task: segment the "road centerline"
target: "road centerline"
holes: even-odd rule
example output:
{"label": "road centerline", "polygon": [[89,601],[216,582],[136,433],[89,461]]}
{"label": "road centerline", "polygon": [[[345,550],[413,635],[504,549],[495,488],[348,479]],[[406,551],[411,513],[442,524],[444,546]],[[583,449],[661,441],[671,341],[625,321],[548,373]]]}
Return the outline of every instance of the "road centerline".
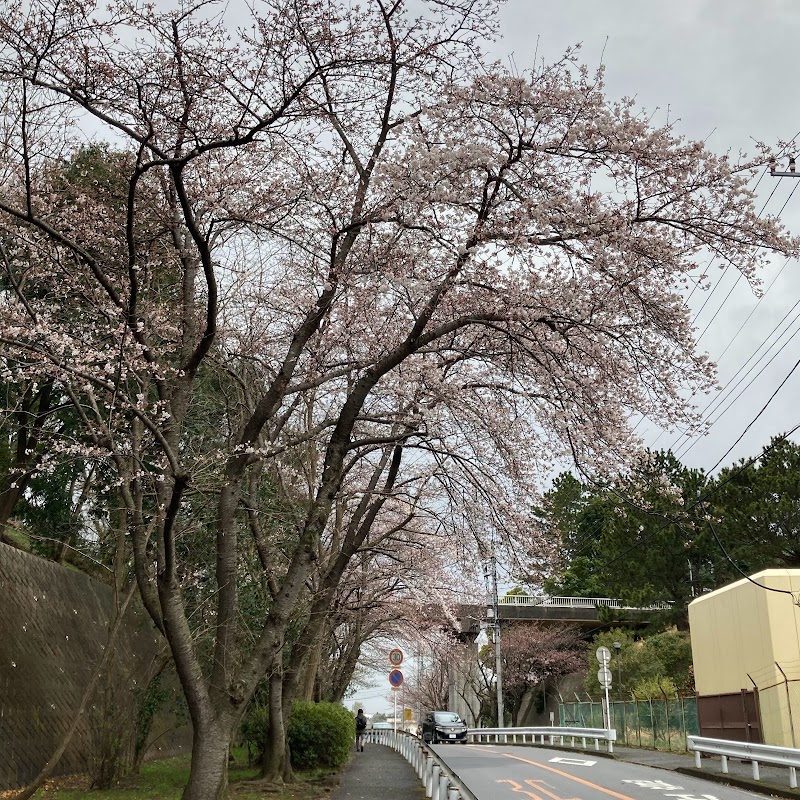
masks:
{"label": "road centerline", "polygon": [[[505,753],[500,753],[501,756],[532,765],[569,779],[588,787],[609,795],[620,800],[636,800],[634,798],[599,785],[580,777],[572,775],[545,764],[539,762],[535,762],[525,758],[511,754]],[[484,752],[493,752],[491,748],[482,748],[476,747],[473,749],[478,749]]]}

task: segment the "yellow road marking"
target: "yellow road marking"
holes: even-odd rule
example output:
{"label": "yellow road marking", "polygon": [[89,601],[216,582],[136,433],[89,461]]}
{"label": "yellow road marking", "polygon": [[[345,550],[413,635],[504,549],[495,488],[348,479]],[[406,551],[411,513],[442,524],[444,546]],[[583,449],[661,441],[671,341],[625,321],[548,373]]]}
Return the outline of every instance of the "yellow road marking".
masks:
{"label": "yellow road marking", "polygon": [[546,784],[543,780],[537,779],[526,779],[525,783],[544,793],[553,800],[580,800],[580,798],[560,798],[559,796],[545,788],[546,786],[550,786],[551,790],[553,788],[550,784]]}
{"label": "yellow road marking", "polygon": [[533,800],[542,800],[544,799],[535,794],[524,789],[521,784],[520,784],[515,781],[507,779],[499,779],[494,782],[501,783],[505,783],[511,785],[514,792],[518,792],[526,795]]}
{"label": "yellow road marking", "polygon": [[[526,763],[546,770],[611,796],[620,800],[635,800],[629,796],[619,793],[584,779],[559,770],[550,766],[508,753],[500,753],[501,756]],[[473,746],[473,749],[481,750],[483,752],[498,754],[490,748],[482,748]],[[537,787],[542,791],[541,787]]]}

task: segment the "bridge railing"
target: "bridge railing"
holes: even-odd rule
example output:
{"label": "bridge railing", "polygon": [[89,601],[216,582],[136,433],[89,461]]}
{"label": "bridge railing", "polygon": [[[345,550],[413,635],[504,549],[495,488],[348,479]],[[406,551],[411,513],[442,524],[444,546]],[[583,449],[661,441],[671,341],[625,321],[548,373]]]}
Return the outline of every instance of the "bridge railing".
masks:
{"label": "bridge railing", "polygon": [[661,610],[668,610],[672,607],[672,603],[664,602],[655,603],[647,606],[637,607],[628,606],[622,600],[611,598],[597,598],[557,597],[526,595],[507,595],[497,600],[502,605],[539,606],[566,608],[592,608],[603,607],[624,610],[642,610],[646,611]]}

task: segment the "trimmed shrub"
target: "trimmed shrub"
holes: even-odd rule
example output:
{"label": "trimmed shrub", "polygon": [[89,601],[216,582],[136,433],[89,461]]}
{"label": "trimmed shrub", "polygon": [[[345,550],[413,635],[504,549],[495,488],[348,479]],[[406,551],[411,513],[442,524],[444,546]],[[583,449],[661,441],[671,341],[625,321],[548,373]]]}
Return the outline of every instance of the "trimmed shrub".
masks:
{"label": "trimmed shrub", "polygon": [[355,725],[353,715],[341,705],[323,702],[296,701],[293,705],[288,728],[288,736],[292,768],[300,770],[310,770],[318,768],[337,768],[346,763],[355,738]]}

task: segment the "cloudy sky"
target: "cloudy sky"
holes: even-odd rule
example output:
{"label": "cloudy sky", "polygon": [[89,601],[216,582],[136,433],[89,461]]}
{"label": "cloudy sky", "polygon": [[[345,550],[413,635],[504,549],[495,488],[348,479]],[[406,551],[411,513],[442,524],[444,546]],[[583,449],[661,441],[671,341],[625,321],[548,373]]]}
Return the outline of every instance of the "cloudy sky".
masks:
{"label": "cloudy sky", "polygon": [[[800,95],[795,88],[800,78],[800,3],[793,0],[675,0],[670,4],[653,0],[508,0],[502,12],[502,39],[491,51],[500,60],[512,59],[520,71],[533,63],[535,55],[553,62],[570,46],[581,43],[581,60],[591,68],[605,64],[607,93],[611,98],[632,97],[652,114],[655,123],[677,120],[677,130],[692,139],[704,139],[714,151],[753,151],[752,141],[774,142],[791,139],[800,131]],[[712,293],[692,298],[700,344],[718,364],[722,393],[716,398],[703,397],[699,404],[715,421],[706,437],[691,440],[642,425],[639,429],[649,447],[673,448],[687,465],[711,470],[721,458],[721,466],[756,455],[772,436],[800,425],[800,367],[787,380],[765,412],[728,456],[724,456],[788,375],[800,355],[800,319],[800,276],[797,263],[780,260],[764,278],[766,293],[760,302],[737,272],[709,269],[717,286]],[[779,214],[791,231],[800,232],[800,180],[766,177],[762,178],[757,191],[766,213]],[[377,674],[374,685],[355,695],[368,713],[391,710],[386,676]]]}
{"label": "cloudy sky", "polygon": [[[789,0],[679,0],[669,3],[641,0],[509,0],[502,12],[502,40],[493,50],[499,59],[511,58],[520,70],[538,57],[552,62],[570,46],[581,43],[580,59],[591,68],[605,65],[607,94],[612,98],[631,97],[659,123],[677,120],[677,130],[690,138],[703,139],[714,151],[752,151],[755,139],[770,143],[793,138],[800,132],[800,104],[795,89],[800,73],[800,57],[796,45],[800,29],[800,4]],[[800,424],[800,405],[797,401],[800,368],[787,380],[767,409],[728,456],[724,456],[793,368],[800,351],[798,308],[792,310],[800,295],[798,263],[779,260],[764,278],[765,295],[760,301],[732,269],[723,274],[716,264],[709,271],[717,285],[709,296],[697,294],[691,299],[700,345],[718,364],[722,393],[716,398],[701,398],[698,404],[714,422],[707,436],[692,440],[643,425],[639,429],[649,447],[672,447],[686,464],[710,470],[722,458],[722,466],[757,454],[772,436]],[[766,177],[761,180],[757,192],[765,213],[779,214],[789,228],[800,232],[800,188],[789,198],[800,180]]]}

